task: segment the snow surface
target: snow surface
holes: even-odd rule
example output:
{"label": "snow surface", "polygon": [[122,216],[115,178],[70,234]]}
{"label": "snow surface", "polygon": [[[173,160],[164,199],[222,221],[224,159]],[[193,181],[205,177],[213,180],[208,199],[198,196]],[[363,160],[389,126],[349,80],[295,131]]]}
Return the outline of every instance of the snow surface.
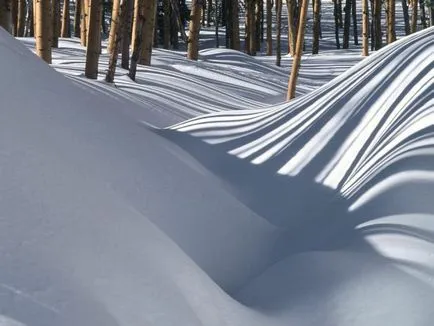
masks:
{"label": "snow surface", "polygon": [[[86,83],[78,76],[65,78],[37,58],[21,44],[0,29],[1,70],[0,87],[2,102],[0,109],[0,323],[9,326],[105,325],[109,326],[234,325],[269,326],[298,325],[433,325],[434,247],[433,161],[434,28],[403,39],[382,50],[324,86],[291,102],[257,110],[269,100],[251,99],[247,92],[269,94],[274,88],[247,79],[238,96],[217,97],[236,75],[230,66],[214,94],[198,92],[193,101],[203,96],[204,112],[216,111],[223,100],[238,109],[204,116],[162,130],[144,124],[164,125],[179,113],[144,109],[143,87],[135,98],[101,82]],[[188,77],[186,89],[216,77],[201,70],[206,61],[191,66],[181,57],[177,78]],[[204,55],[226,56],[231,51],[209,50]],[[154,88],[156,102],[165,83],[154,78],[159,86]],[[258,61],[246,60],[244,69],[255,70]],[[174,93],[169,93],[163,101],[175,101]],[[216,107],[206,107],[206,96]],[[66,68],[71,55],[58,69]],[[219,65],[226,66],[227,56]],[[199,112],[186,112],[192,117]]]}

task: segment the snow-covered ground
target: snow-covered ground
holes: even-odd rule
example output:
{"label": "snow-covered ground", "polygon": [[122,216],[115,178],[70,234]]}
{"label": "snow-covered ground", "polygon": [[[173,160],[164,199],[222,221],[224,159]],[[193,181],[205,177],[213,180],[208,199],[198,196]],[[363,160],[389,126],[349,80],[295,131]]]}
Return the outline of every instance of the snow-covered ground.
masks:
{"label": "snow-covered ground", "polygon": [[[362,61],[358,49],[343,51],[327,50],[304,59],[298,97],[289,103],[278,104],[284,97],[291,58],[285,56],[282,69],[272,65],[274,59],[263,56],[253,58],[225,49],[204,49],[197,64],[187,61],[183,52],[155,50],[152,67],[139,67],[137,85],[127,79],[125,71],[118,70],[115,86],[83,78],[84,52],[76,40],[62,40],[52,63],[58,74],[10,36],[0,29],[0,99],[0,326],[142,326],[203,325],[264,326],[432,325],[434,321],[434,205],[433,201],[434,113],[434,28],[400,40]],[[108,58],[103,54],[100,69],[102,79]],[[31,48],[34,42],[23,38],[20,42]]]}

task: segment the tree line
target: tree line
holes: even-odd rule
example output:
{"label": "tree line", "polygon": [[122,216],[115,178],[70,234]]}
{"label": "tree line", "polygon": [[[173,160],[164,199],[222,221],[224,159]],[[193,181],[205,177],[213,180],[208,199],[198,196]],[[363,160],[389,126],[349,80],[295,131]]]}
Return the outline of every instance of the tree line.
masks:
{"label": "tree line", "polygon": [[[151,65],[152,47],[161,46],[167,49],[177,49],[180,41],[187,44],[187,59],[197,60],[199,52],[199,33],[202,26],[215,27],[216,45],[220,47],[219,26],[225,26],[225,47],[242,51],[254,57],[264,42],[266,55],[273,55],[273,44],[276,44],[276,65],[280,65],[282,52],[281,41],[283,0],[192,0],[190,9],[183,0],[0,0],[0,25],[13,35],[19,37],[27,36],[36,38],[36,54],[51,64],[51,49],[58,47],[60,37],[78,37],[86,48],[85,77],[96,79],[98,75],[98,63],[101,52],[102,35],[108,35],[109,68],[106,74],[106,81],[113,82],[119,54],[121,54],[121,67],[128,70],[131,79],[135,80],[137,65]],[[350,43],[350,30],[353,29],[354,44],[359,45],[358,17],[361,17],[362,54],[366,56],[369,52],[369,38],[372,51],[383,47],[383,34],[386,33],[386,43],[393,43],[396,39],[396,0],[361,0],[361,8],[357,9],[357,0],[328,0],[332,2],[335,27],[336,47],[347,49]],[[288,47],[285,51],[294,57],[288,89],[288,99],[295,97],[295,87],[304,46],[305,30],[308,7],[312,6],[313,17],[312,32],[312,53],[317,54],[320,50],[322,6],[322,0],[286,0]],[[405,34],[415,33],[419,25],[422,29],[434,24],[434,0],[400,0],[404,22]],[[244,48],[241,50],[240,17],[245,17]],[[276,17],[275,32],[275,40],[273,40],[273,17]],[[386,27],[382,26],[382,17],[386,17]]]}

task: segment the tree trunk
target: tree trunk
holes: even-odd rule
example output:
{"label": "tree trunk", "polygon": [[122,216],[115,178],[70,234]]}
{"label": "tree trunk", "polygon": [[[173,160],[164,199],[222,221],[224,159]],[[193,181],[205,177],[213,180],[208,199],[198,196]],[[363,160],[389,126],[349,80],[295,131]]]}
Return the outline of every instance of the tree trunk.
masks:
{"label": "tree trunk", "polygon": [[333,0],[334,4],[334,11],[335,29],[335,35],[336,45],[337,49],[340,49],[339,29],[339,10],[338,5],[339,7],[338,0]]}
{"label": "tree trunk", "polygon": [[61,20],[60,13],[60,0],[52,0],[52,13],[53,11],[52,20],[52,34],[53,32],[52,39],[52,47],[54,48],[58,48],[59,39],[60,31],[60,18]]}
{"label": "tree trunk", "polygon": [[232,9],[231,0],[223,0],[224,4],[224,10],[223,15],[225,15],[226,26],[226,30],[225,37],[226,48],[232,48],[232,44],[231,40],[233,23],[232,18],[231,20],[232,14]]}
{"label": "tree trunk", "polygon": [[170,47],[170,20],[171,22],[170,15],[170,4],[169,0],[163,0],[163,8],[164,12],[163,23],[163,48],[165,49],[169,49]]}
{"label": "tree trunk", "polygon": [[425,7],[425,2],[424,0],[420,0],[420,4],[419,2],[421,12],[420,16],[422,27],[423,29],[427,28],[427,23]]}
{"label": "tree trunk", "polygon": [[27,18],[27,28],[26,26],[27,32],[27,36],[32,37],[34,37],[34,1],[29,1],[28,13]]}
{"label": "tree trunk", "polygon": [[352,0],[346,0],[344,9],[345,15],[344,22],[343,41],[343,49],[348,49],[349,47],[350,26],[351,24],[351,8]]}
{"label": "tree trunk", "polygon": [[101,13],[102,7],[102,0],[90,0],[89,24],[88,39],[87,49],[86,53],[86,57],[85,76],[91,79],[97,79],[98,75],[98,64],[101,47],[101,21],[102,17]]}
{"label": "tree trunk", "polygon": [[412,0],[412,4],[413,6],[412,11],[411,28],[411,33],[415,33],[417,31],[417,27],[418,9],[418,0]]}
{"label": "tree trunk", "polygon": [[218,0],[215,0],[215,32],[216,48],[219,48],[219,25],[218,4]]}
{"label": "tree trunk", "polygon": [[431,0],[430,13],[430,26],[434,26],[434,2],[432,1]]}
{"label": "tree trunk", "polygon": [[203,27],[205,27],[206,15],[206,8],[207,4],[206,0],[204,2],[203,0],[202,14],[201,23]]}
{"label": "tree trunk", "polygon": [[76,37],[80,37],[81,35],[80,27],[81,17],[81,7],[82,1],[80,0],[76,0],[75,3],[74,22],[74,36]]}
{"label": "tree trunk", "polygon": [[120,0],[113,0],[112,12],[111,19],[111,24],[108,43],[107,48],[107,52],[111,54],[114,47],[117,40],[117,33],[119,21]]}
{"label": "tree trunk", "polygon": [[369,14],[368,9],[369,11],[368,4],[368,0],[362,0],[362,39],[363,37],[362,54],[364,56],[368,56],[369,54],[369,48],[368,50],[369,44],[368,38],[369,30]]}
{"label": "tree trunk", "polygon": [[[80,34],[81,39],[81,43],[83,46],[87,46],[88,28],[88,5],[90,0],[81,0],[81,19],[80,18],[81,23],[80,28],[81,33]],[[76,0],[79,1],[80,1],[80,0]]]}
{"label": "tree trunk", "polygon": [[238,1],[235,1],[231,0],[230,3],[232,7],[231,14],[232,25],[231,32],[231,48],[238,51],[240,50],[240,39],[239,22],[239,18]]}
{"label": "tree trunk", "polygon": [[[139,61],[140,64],[150,66],[151,62],[152,49],[154,37],[155,23],[157,4],[157,0],[145,0],[143,8],[143,20],[141,36],[142,38],[141,51]],[[200,11],[199,13],[199,25],[200,23]]]}
{"label": "tree trunk", "polygon": [[267,43],[266,50],[266,55],[271,57],[272,53],[272,4],[272,0],[266,0],[266,45]]}
{"label": "tree trunk", "polygon": [[[211,19],[212,7],[213,5],[212,0],[207,0],[207,19],[206,17],[207,23],[207,27],[210,27],[211,25]],[[238,6],[238,3],[237,4]]]}
{"label": "tree trunk", "polygon": [[138,29],[137,26],[141,18],[140,17],[139,13],[141,5],[142,0],[134,0],[133,20],[132,29],[132,36],[131,40],[132,46],[132,51],[134,55],[134,52],[136,44],[138,44],[136,41],[137,34],[141,33],[141,30]]}
{"label": "tree trunk", "polygon": [[319,50],[319,46],[320,28],[320,22],[321,4],[321,0],[313,0],[313,37],[312,50],[312,54],[318,54]]}
{"label": "tree trunk", "polygon": [[18,7],[17,26],[17,36],[20,37],[24,37],[26,20],[26,0],[18,0]]}
{"label": "tree trunk", "polygon": [[12,19],[11,4],[12,6],[11,0],[0,0],[0,26],[10,33],[12,33]]}
{"label": "tree trunk", "polygon": [[405,35],[409,35],[410,33],[410,29],[409,14],[407,0],[402,0],[403,17],[404,21],[405,31]]}
{"label": "tree trunk", "polygon": [[356,4],[357,4],[356,0],[352,0],[352,10],[353,26],[353,30],[354,44],[356,45],[360,44],[358,42],[358,34],[357,17],[357,9]]}
{"label": "tree trunk", "polygon": [[129,69],[129,54],[131,38],[132,18],[134,7],[134,0],[124,0],[125,6],[125,10],[122,12],[120,25],[122,29],[122,35],[121,39],[122,47],[122,56],[121,67],[125,69]]}
{"label": "tree trunk", "polygon": [[35,9],[35,21],[36,29],[35,27],[36,47],[36,54],[48,63],[51,63],[51,37],[50,32],[52,21],[50,18],[51,7],[50,0],[39,0],[35,2],[34,11]]}
{"label": "tree trunk", "polygon": [[[125,16],[128,15],[128,5],[127,0],[123,0],[121,5],[119,3],[120,9],[117,14],[120,17],[116,18],[112,17],[112,20],[115,19],[117,20],[115,24],[112,23],[112,28],[116,28],[113,32],[115,35],[115,41],[112,47],[112,51],[110,52],[109,63],[105,81],[111,83],[114,81],[114,77],[118,58],[118,54],[120,49],[121,41],[123,34],[123,27],[121,24],[125,22],[126,18]],[[112,33],[112,30],[109,31]],[[114,13],[114,8],[113,11]]]}
{"label": "tree trunk", "polygon": [[256,1],[254,0],[246,0],[247,2],[247,28],[248,26],[247,35],[248,41],[247,45],[248,49],[247,53],[253,56],[257,55],[256,54],[256,32],[255,11],[255,5]]}
{"label": "tree trunk", "polygon": [[70,29],[70,15],[69,4],[69,0],[64,0],[63,3],[62,17],[61,36],[62,37],[66,38],[71,36]]}
{"label": "tree trunk", "polygon": [[288,53],[290,53],[292,57],[295,53],[296,38],[295,9],[295,1],[297,0],[286,0],[288,17]]}
{"label": "tree trunk", "polygon": [[277,66],[281,66],[281,26],[282,6],[282,1],[284,0],[275,0],[276,2],[276,64]]}
{"label": "tree trunk", "polygon": [[18,0],[11,0],[11,6],[12,24],[12,35],[16,37],[17,36],[18,20],[17,21],[18,13]]}
{"label": "tree trunk", "polygon": [[374,16],[373,20],[374,20],[375,41],[375,50],[381,49],[382,45],[382,41],[381,20],[381,0],[374,0]]}
{"label": "tree trunk", "polygon": [[200,20],[201,7],[202,9],[204,0],[193,0],[192,4],[192,8],[190,17],[189,32],[188,43],[187,58],[191,60],[197,60],[198,58],[199,46],[198,48],[199,42]]}
{"label": "tree trunk", "polygon": [[308,5],[308,0],[302,0],[302,2],[299,19],[296,48],[295,54],[292,65],[290,78],[289,79],[287,98],[289,100],[295,97],[296,89],[296,85],[300,67],[304,41],[304,36],[306,21]]}
{"label": "tree trunk", "polygon": [[255,3],[255,50],[260,52],[261,48],[261,36],[262,32],[261,23],[263,7],[263,0],[256,0]]}
{"label": "tree trunk", "polygon": [[396,40],[395,25],[395,0],[387,0],[388,19],[387,22],[387,43],[389,44],[395,41]]}
{"label": "tree trunk", "polygon": [[142,30],[143,20],[141,15],[139,15],[140,10],[139,6],[141,7],[142,3],[142,2],[135,0],[135,6],[134,11],[136,11],[136,8],[138,9],[137,14],[135,17],[135,25],[132,25],[137,29],[133,32],[133,36],[135,33],[135,35],[132,54],[131,58],[131,62],[129,72],[129,77],[135,82],[137,66],[140,56],[142,40],[141,34]]}

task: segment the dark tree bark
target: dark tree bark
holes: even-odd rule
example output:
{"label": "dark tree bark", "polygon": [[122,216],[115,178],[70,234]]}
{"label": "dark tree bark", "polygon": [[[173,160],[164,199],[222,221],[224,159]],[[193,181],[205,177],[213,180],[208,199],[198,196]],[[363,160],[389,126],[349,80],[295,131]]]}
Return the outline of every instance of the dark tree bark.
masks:
{"label": "dark tree bark", "polygon": [[101,20],[102,0],[90,0],[89,25],[88,39],[87,46],[86,56],[85,77],[92,79],[97,79],[98,73],[98,67],[99,57],[101,49]]}
{"label": "dark tree bark", "polygon": [[271,57],[272,53],[272,0],[266,0],[266,49],[266,55]]}
{"label": "dark tree bark", "polygon": [[220,45],[219,38],[219,20],[220,22],[219,15],[218,4],[218,0],[215,0],[215,35],[216,47],[217,49]]}
{"label": "dark tree bark", "polygon": [[334,11],[335,29],[335,35],[336,45],[337,49],[340,49],[339,29],[340,24],[339,23],[339,7],[338,0],[333,0],[334,4]]}
{"label": "dark tree bark", "polygon": [[320,27],[320,20],[321,4],[321,0],[313,0],[313,37],[312,50],[312,54],[318,54],[319,50]]}
{"label": "dark tree bark", "polygon": [[374,24],[375,46],[375,50],[379,50],[382,46],[382,39],[381,18],[381,0],[374,0],[374,11],[373,20]]}
{"label": "dark tree bark", "polygon": [[58,48],[59,39],[61,26],[61,16],[60,14],[61,10],[60,5],[60,0],[52,0],[52,9],[53,13],[52,18],[52,34],[53,32],[52,39],[52,47],[54,48]]}
{"label": "dark tree bark", "polygon": [[134,0],[124,0],[125,5],[125,9],[122,13],[121,18],[120,25],[122,32],[121,42],[122,44],[122,54],[121,67],[124,69],[129,69],[129,53],[131,41],[131,34],[133,10],[134,4]]}
{"label": "dark tree bark", "polygon": [[275,0],[276,2],[276,65],[279,66],[281,65],[281,26],[282,6],[282,1],[284,0]]}
{"label": "dark tree bark", "polygon": [[[424,0],[420,0],[420,4],[419,2],[420,8],[420,14],[421,24],[423,29],[427,28],[427,23],[425,7],[425,2]],[[393,0],[389,0],[391,1]]]}
{"label": "dark tree bark", "polygon": [[82,1],[80,0],[76,0],[75,2],[74,21],[74,36],[76,37],[80,37],[81,33],[80,28],[80,23],[81,17],[80,19],[81,13],[81,9]]}
{"label": "dark tree bark", "polygon": [[169,0],[163,0],[163,9],[164,13],[163,20],[163,48],[165,49],[169,49],[170,47],[170,21],[171,23],[170,14],[170,4]]}
{"label": "dark tree bark", "polygon": [[25,0],[18,0],[18,8],[17,27],[17,36],[20,37],[24,37],[25,28],[26,20],[26,10],[27,5]]}
{"label": "dark tree bark", "polygon": [[261,50],[262,28],[262,22],[261,24],[262,18],[263,4],[263,0],[256,0],[255,3],[255,47],[256,51],[260,51]]}
{"label": "dark tree bark", "polygon": [[345,15],[344,21],[343,40],[343,47],[344,49],[348,49],[349,47],[350,27],[351,23],[351,8],[352,0],[346,0],[344,9]]}
{"label": "dark tree bark", "polygon": [[359,44],[358,39],[358,34],[357,17],[357,13],[356,0],[352,0],[352,10],[353,26],[353,30],[354,44],[357,45]]}
{"label": "dark tree bark", "polygon": [[395,41],[396,40],[395,23],[395,1],[397,0],[387,0],[387,43],[389,44]]}

